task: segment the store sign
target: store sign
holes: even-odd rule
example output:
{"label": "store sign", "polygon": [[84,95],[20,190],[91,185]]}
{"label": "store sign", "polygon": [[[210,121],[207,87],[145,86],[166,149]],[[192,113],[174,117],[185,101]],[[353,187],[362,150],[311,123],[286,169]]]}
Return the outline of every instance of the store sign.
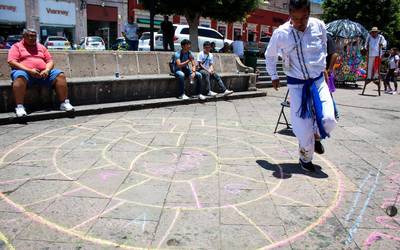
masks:
{"label": "store sign", "polygon": [[47,0],[39,0],[40,18],[40,23],[43,24],[58,25],[62,25],[75,26],[76,22],[76,15],[75,4],[73,3],[64,2]]}
{"label": "store sign", "polygon": [[0,0],[0,22],[25,22],[26,20],[25,7],[25,1],[23,0],[16,0],[12,1],[6,0]]}

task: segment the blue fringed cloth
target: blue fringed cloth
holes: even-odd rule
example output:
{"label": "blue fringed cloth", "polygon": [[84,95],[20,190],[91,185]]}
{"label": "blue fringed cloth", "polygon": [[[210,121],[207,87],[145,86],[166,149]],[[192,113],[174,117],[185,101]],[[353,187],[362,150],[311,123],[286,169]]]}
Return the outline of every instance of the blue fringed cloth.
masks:
{"label": "blue fringed cloth", "polygon": [[321,139],[324,139],[330,135],[325,131],[322,122],[323,115],[322,110],[322,104],[317,87],[316,87],[315,83],[323,77],[323,72],[321,75],[316,78],[305,80],[294,78],[287,75],[287,83],[295,85],[304,84],[302,91],[302,101],[301,106],[298,112],[299,116],[304,119],[308,118],[312,118],[314,113],[316,119],[320,134]]}

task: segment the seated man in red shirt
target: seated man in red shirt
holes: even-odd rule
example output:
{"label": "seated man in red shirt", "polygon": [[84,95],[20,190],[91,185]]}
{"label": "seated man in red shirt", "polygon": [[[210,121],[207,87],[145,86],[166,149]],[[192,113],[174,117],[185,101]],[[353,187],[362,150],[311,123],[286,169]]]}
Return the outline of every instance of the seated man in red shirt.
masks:
{"label": "seated man in red shirt", "polygon": [[65,76],[62,71],[58,69],[54,69],[54,65],[52,58],[47,49],[41,44],[36,42],[37,34],[35,30],[31,29],[25,29],[23,33],[23,39],[19,42],[14,44],[9,51],[8,56],[8,63],[12,69],[11,76],[12,80],[13,92],[16,103],[16,117],[22,117],[27,115],[27,114],[23,105],[27,86],[30,86],[36,83],[45,85],[49,87],[54,86],[56,93],[61,104],[60,106],[60,110],[69,112],[74,110],[73,106],[70,104],[67,96],[68,94],[67,84]]}

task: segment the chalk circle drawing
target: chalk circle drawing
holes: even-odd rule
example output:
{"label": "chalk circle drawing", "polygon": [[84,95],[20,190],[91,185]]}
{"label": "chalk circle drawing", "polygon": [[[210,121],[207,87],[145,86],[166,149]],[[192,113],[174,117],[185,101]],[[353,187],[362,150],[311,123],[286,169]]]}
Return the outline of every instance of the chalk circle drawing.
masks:
{"label": "chalk circle drawing", "polygon": [[[344,188],[343,178],[335,166],[322,157],[318,156],[319,163],[324,170],[329,172],[329,186],[336,189],[326,202],[328,206],[322,207],[297,200],[296,193],[291,196],[279,195],[285,180],[276,178],[267,170],[261,169],[256,160],[267,160],[281,169],[278,163],[294,161],[287,155],[287,160],[278,162],[257,143],[261,137],[267,148],[275,147],[277,139],[280,145],[297,145],[283,136],[274,136],[270,133],[265,133],[237,128],[208,125],[206,120],[189,118],[184,121],[194,130],[178,131],[179,126],[172,130],[162,124],[180,125],[185,118],[154,118],[148,119],[139,117],[130,120],[126,119],[99,120],[55,129],[32,137],[14,146],[0,158],[0,169],[9,166],[9,162],[25,147],[34,147],[36,139],[43,140],[62,134],[71,135],[53,149],[50,161],[46,161],[47,167],[55,171],[44,176],[58,175],[71,181],[79,189],[75,194],[82,191],[111,201],[114,205],[103,209],[101,213],[91,214],[88,218],[84,218],[74,227],[67,226],[64,221],[46,217],[45,213],[36,213],[18,202],[17,191],[11,196],[0,192],[0,198],[26,217],[60,234],[64,234],[103,247],[117,247],[123,249],[139,249],[166,248],[180,245],[184,239],[177,238],[175,231],[187,216],[196,214],[209,215],[224,211],[229,211],[245,219],[254,230],[255,241],[251,240],[248,247],[252,249],[268,249],[287,246],[303,237],[317,226],[324,223],[340,203]],[[251,206],[253,210],[269,201],[274,194],[291,202],[297,202],[315,212],[318,216],[307,224],[298,225],[298,231],[274,239],[258,224],[259,218],[253,218],[244,212],[244,208]],[[146,211],[163,210],[161,219],[168,224],[159,228],[151,245],[127,239],[124,243],[118,242],[111,236],[104,234],[105,227],[96,227],[96,223],[118,207],[122,209],[129,205],[128,211],[133,213],[132,206],[137,213],[121,225],[121,230],[127,230],[136,225],[138,230],[130,233],[138,239],[145,237],[143,232],[151,232],[155,219],[148,215]],[[78,149],[71,151],[69,145],[95,145],[87,140],[88,136],[94,140],[106,141],[100,145],[104,150],[86,151],[85,161],[78,161],[73,157],[74,153],[81,155]],[[169,144],[163,141],[162,146],[151,143],[158,136],[166,136],[177,139]],[[236,173],[234,168],[229,166],[246,162],[249,171],[243,173]],[[105,188],[114,183],[121,180],[121,187],[110,195]],[[196,144],[186,140],[190,137],[208,140],[212,145]],[[85,225],[90,222],[95,224],[88,233],[78,226]],[[264,171],[264,177],[257,178],[246,174]],[[116,128],[132,129],[132,133],[116,133]],[[240,229],[232,237],[239,239],[244,239]],[[67,199],[60,192],[53,196],[60,200]],[[314,185],[322,185],[320,181],[310,179]],[[208,132],[216,129],[223,133],[213,134]],[[23,176],[14,182],[30,179]],[[202,230],[202,220],[196,226]],[[0,183],[14,180],[3,180],[0,175]],[[221,195],[228,200],[220,202]],[[252,137],[256,140],[254,144],[249,141]],[[113,126],[102,126],[102,124],[113,124]],[[225,147],[234,147],[230,149],[224,151]],[[42,175],[31,179],[41,179]],[[202,245],[211,243],[202,241]],[[87,178],[79,178],[80,174]],[[45,197],[46,202],[51,198]],[[187,232],[195,234],[200,232]]]}
{"label": "chalk circle drawing", "polygon": [[231,183],[233,184],[228,184],[224,186],[224,190],[228,193],[236,195],[240,194],[242,191],[248,188],[248,186],[244,184],[238,183]]}
{"label": "chalk circle drawing", "polygon": [[[206,153],[200,152],[202,151],[192,149],[188,150],[181,148],[176,148],[175,150],[183,151],[180,157],[178,157],[177,153],[170,151],[173,150],[169,147],[166,153],[171,155],[171,161],[161,162],[152,162],[151,159],[155,159],[151,156],[149,156],[145,159],[150,159],[142,164],[139,159],[137,165],[143,164],[146,172],[153,175],[158,176],[169,176],[178,173],[189,172],[196,169],[203,168],[207,163],[204,161],[208,158]],[[159,152],[153,152],[156,154]]]}

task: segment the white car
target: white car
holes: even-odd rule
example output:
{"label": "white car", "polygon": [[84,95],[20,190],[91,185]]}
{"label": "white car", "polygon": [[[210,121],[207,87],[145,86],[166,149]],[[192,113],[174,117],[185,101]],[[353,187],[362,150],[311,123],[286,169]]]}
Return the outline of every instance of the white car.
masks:
{"label": "white car", "polygon": [[105,44],[102,38],[97,36],[87,36],[89,37],[85,37],[80,40],[79,47],[80,49],[89,50],[105,50]]}
{"label": "white car", "polygon": [[[214,42],[216,45],[216,50],[218,51],[224,46],[224,42],[228,42],[229,45],[234,41],[227,39],[225,39],[222,34],[214,29],[206,27],[198,26],[198,45],[200,50],[202,50],[203,44],[205,41]],[[179,50],[181,48],[181,44],[180,44],[183,39],[189,39],[189,25],[180,25],[174,24],[175,33],[174,38],[174,44],[175,50]],[[161,35],[156,37],[156,43],[155,47],[158,51],[163,49],[163,40],[162,33],[160,30],[157,35]]]}
{"label": "white car", "polygon": [[[143,32],[139,40],[138,50],[141,51],[150,51],[150,32]],[[156,49],[158,48],[156,47],[157,39],[158,37],[162,37],[162,34],[159,34],[155,32],[154,35],[154,44],[155,50],[162,50],[163,48],[163,47],[161,43],[161,48]]]}
{"label": "white car", "polygon": [[71,45],[71,44],[65,37],[59,36],[48,36],[45,42],[44,41],[44,46],[50,50],[68,50],[72,48]]}

